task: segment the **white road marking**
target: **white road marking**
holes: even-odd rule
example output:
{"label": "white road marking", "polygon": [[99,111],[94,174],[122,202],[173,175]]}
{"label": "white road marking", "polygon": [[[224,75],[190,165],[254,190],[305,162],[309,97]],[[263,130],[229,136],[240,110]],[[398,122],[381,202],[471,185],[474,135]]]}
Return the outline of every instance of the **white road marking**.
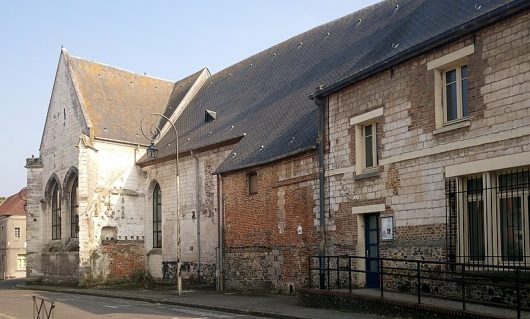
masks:
{"label": "white road marking", "polygon": [[173,308],[170,310],[172,310],[188,314],[201,316],[205,316],[205,318],[209,317],[222,318],[231,318],[243,316],[244,315],[236,315],[238,314],[230,315],[224,315],[216,314],[211,312],[192,310],[184,308]]}
{"label": "white road marking", "polygon": [[115,309],[119,308],[120,307],[130,307],[134,305],[130,304],[126,304],[124,305],[104,305],[104,307]]}

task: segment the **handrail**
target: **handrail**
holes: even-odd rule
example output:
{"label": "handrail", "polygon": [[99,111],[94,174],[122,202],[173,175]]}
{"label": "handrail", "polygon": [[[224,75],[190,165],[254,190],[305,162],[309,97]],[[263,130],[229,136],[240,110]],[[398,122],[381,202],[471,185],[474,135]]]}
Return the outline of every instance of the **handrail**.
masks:
{"label": "handrail", "polygon": [[[315,271],[322,272],[325,276],[324,286],[320,283],[319,289],[342,289],[347,288],[351,293],[353,289],[354,274],[365,273],[379,273],[379,286],[381,298],[385,298],[384,292],[390,290],[399,290],[395,284],[404,283],[410,292],[415,291],[417,303],[422,303],[422,295],[427,294],[433,296],[430,286],[437,283],[450,283],[447,287],[453,289],[445,294],[437,292],[436,297],[455,300],[455,297],[460,299],[464,312],[468,303],[488,303],[503,307],[510,308],[517,311],[517,318],[521,318],[521,310],[530,308],[530,301],[522,302],[523,289],[530,294],[530,267],[521,266],[493,265],[482,265],[486,272],[477,271],[477,265],[466,263],[393,258],[341,255],[337,256],[310,256],[308,260],[310,285],[313,286],[313,277],[311,273]],[[505,304],[498,302],[483,300],[482,301],[470,299],[472,291],[480,287],[488,287],[508,291],[513,291],[514,304]],[[360,263],[365,263],[369,261],[378,261],[378,270],[372,271],[368,270],[364,267],[358,267]],[[524,272],[529,272],[528,276],[522,278]],[[502,276],[493,274],[502,272]],[[422,291],[427,287],[428,292]],[[406,278],[403,283],[402,278]]]}

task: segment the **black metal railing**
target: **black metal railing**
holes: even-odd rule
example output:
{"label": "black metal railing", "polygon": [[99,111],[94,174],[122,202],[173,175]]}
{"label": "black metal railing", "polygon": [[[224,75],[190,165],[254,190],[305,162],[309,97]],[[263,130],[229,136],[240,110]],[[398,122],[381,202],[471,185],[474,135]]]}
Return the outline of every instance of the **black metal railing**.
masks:
{"label": "black metal railing", "polygon": [[492,271],[497,268],[490,265],[515,266],[530,266],[530,171],[527,167],[505,171],[488,172],[475,175],[446,180],[446,237],[447,261],[472,264],[469,269]]}
{"label": "black metal railing", "polygon": [[50,300],[44,299],[36,296],[32,296],[33,302],[33,319],[48,319],[53,318],[53,312],[55,308],[55,302]]}
{"label": "black metal railing", "polygon": [[[342,255],[344,256],[309,256],[309,277],[310,287],[330,290],[341,289],[346,289],[350,292],[359,288],[366,288],[366,278],[375,274],[379,280],[377,286],[380,298],[387,298],[385,292],[402,293],[409,296],[413,295],[417,303],[423,303],[422,298],[427,296],[433,298],[447,299],[461,302],[462,311],[466,309],[468,303],[479,304],[512,309],[517,312],[517,318],[521,318],[521,311],[530,309],[530,268],[521,266],[501,265],[484,265],[491,271],[474,271],[475,264],[440,261],[434,261],[388,258],[372,258]],[[376,261],[379,265],[377,273],[367,271],[365,265],[370,261]]]}

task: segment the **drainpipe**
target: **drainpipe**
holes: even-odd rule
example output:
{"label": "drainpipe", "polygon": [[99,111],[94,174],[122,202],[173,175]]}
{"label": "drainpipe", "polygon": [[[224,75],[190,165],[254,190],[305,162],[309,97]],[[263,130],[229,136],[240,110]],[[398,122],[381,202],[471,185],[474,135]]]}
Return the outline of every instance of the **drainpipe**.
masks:
{"label": "drainpipe", "polygon": [[326,227],[325,204],[325,174],[324,151],[324,146],[326,113],[327,99],[320,97],[316,97],[314,100],[315,104],[319,107],[319,117],[318,140],[319,170],[319,224],[320,232],[319,255],[319,269],[320,289],[325,289],[325,277],[324,264],[326,252]]}
{"label": "drainpipe", "polygon": [[224,215],[224,206],[222,181],[222,177],[219,173],[217,176],[217,190],[218,198],[217,196],[218,206],[218,236],[217,259],[217,267],[216,271],[217,277],[217,291],[223,291],[223,239]]}
{"label": "drainpipe", "polygon": [[198,278],[198,282],[200,285],[201,279],[201,234],[201,213],[200,190],[200,186],[199,163],[199,159],[197,155],[191,150],[191,154],[195,161],[196,185],[196,203],[197,233],[197,252],[198,268],[197,272]]}

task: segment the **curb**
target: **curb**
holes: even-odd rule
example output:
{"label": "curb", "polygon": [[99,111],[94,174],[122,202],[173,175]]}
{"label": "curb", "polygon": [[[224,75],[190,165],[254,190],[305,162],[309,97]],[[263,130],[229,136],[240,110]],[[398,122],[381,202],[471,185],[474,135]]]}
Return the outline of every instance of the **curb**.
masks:
{"label": "curb", "polygon": [[260,311],[248,309],[243,309],[221,306],[216,306],[196,303],[180,302],[167,299],[154,298],[126,295],[117,295],[96,291],[86,291],[74,289],[38,286],[30,286],[21,284],[23,285],[16,285],[16,289],[43,291],[59,292],[86,295],[90,295],[100,297],[113,298],[127,300],[141,301],[155,304],[155,303],[185,307],[190,308],[209,310],[245,315],[281,319],[306,319],[306,317],[289,315],[285,314]]}

